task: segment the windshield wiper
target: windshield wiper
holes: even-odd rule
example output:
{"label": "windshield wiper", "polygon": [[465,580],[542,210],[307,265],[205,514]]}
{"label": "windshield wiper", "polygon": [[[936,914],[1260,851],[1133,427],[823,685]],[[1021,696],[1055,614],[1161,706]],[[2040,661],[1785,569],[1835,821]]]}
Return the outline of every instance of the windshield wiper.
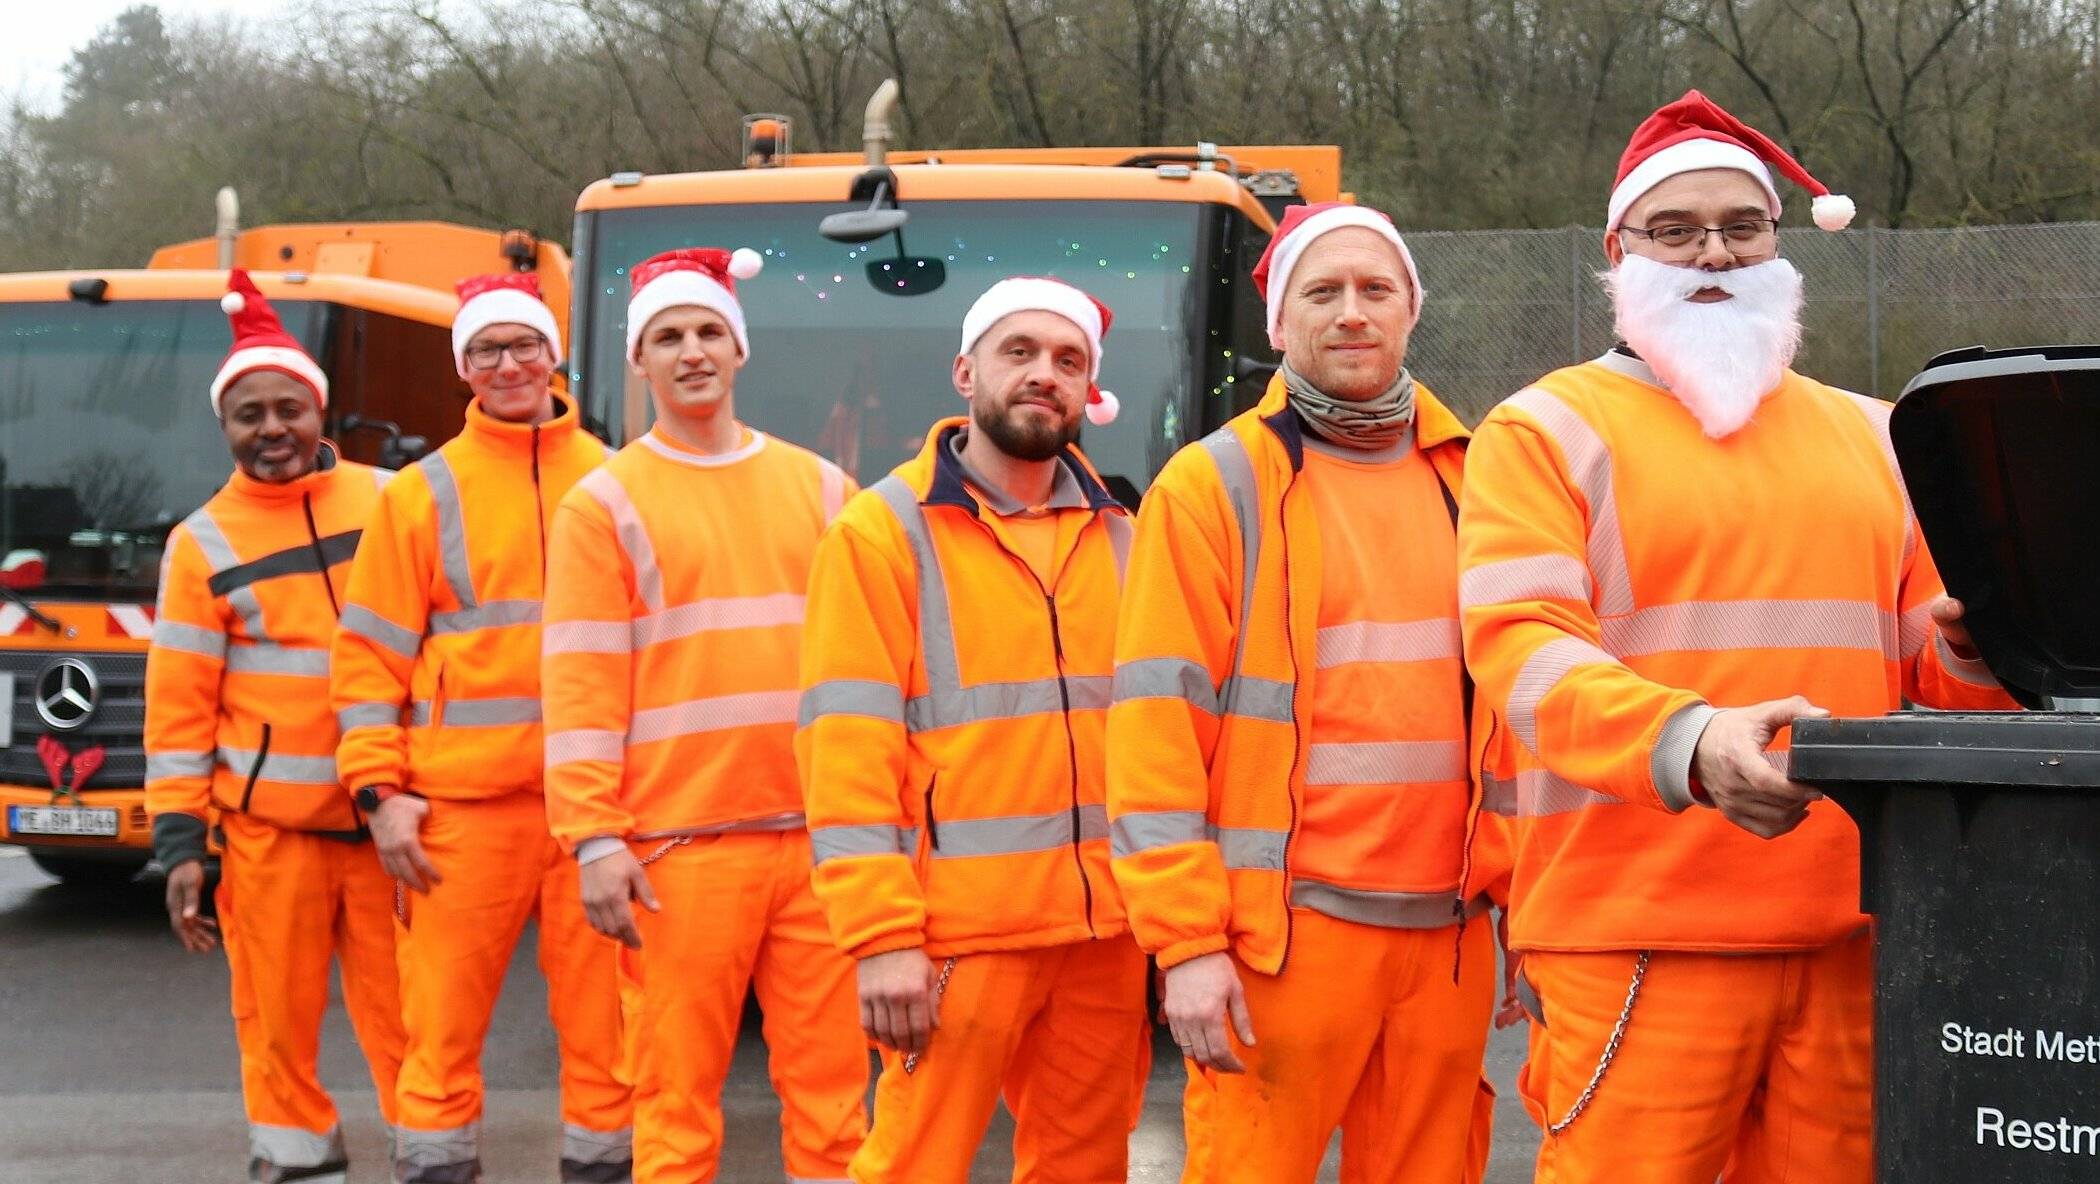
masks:
{"label": "windshield wiper", "polygon": [[62,622],[44,612],[23,594],[13,588],[0,583],[0,597],[21,607],[33,621],[57,634],[62,634],[65,629]]}

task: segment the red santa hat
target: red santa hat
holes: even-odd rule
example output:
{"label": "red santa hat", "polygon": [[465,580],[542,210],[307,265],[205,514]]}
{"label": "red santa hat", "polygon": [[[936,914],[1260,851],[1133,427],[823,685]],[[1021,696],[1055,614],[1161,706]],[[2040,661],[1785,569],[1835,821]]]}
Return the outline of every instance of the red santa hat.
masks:
{"label": "red santa hat", "polygon": [[228,290],[219,303],[229,317],[233,335],[232,349],[209,387],[214,415],[221,415],[222,395],[233,383],[248,373],[267,370],[282,373],[312,388],[322,410],[328,403],[328,377],[294,337],[287,333],[274,310],[243,268],[229,271]]}
{"label": "red santa hat", "polygon": [[997,322],[1014,313],[1029,311],[1049,312],[1068,320],[1086,336],[1090,349],[1089,387],[1085,411],[1088,421],[1100,427],[1112,423],[1121,409],[1118,398],[1098,386],[1104,339],[1112,323],[1113,313],[1105,304],[1072,284],[1051,277],[1023,276],[1001,279],[976,300],[965,316],[958,356],[966,355]]}
{"label": "red santa hat", "polygon": [[1816,225],[1830,232],[1846,228],[1857,210],[1851,198],[1830,192],[1791,155],[1766,136],[1735,118],[1694,88],[1649,116],[1635,131],[1621,159],[1608,206],[1607,228],[1617,229],[1630,206],[1667,178],[1691,171],[1720,168],[1734,169],[1749,174],[1765,190],[1772,218],[1779,218],[1781,204],[1772,174],[1772,168],[1812,195],[1811,215]]}
{"label": "red santa hat", "polygon": [[1390,243],[1398,253],[1411,288],[1411,319],[1419,319],[1423,290],[1414,259],[1389,216],[1374,209],[1344,202],[1324,202],[1290,206],[1251,275],[1257,291],[1265,298],[1267,332],[1272,348],[1284,349],[1280,328],[1281,313],[1290,278],[1303,252],[1321,235],[1347,228],[1369,229]]}
{"label": "red santa hat", "polygon": [[761,254],[745,246],[732,251],[716,248],[682,248],[661,253],[635,266],[631,274],[631,293],[626,324],[627,357],[636,361],[641,335],[650,320],[667,309],[677,307],[702,307],[716,312],[728,323],[741,354],[748,359],[750,352],[744,315],[735,291],[735,280],[756,277],[764,267]]}
{"label": "red santa hat", "polygon": [[536,274],[528,272],[480,275],[460,280],[455,287],[461,302],[452,326],[452,346],[457,371],[463,380],[468,374],[465,356],[468,343],[479,332],[495,324],[521,324],[538,332],[548,343],[551,363],[558,366],[564,359],[563,344],[552,312],[545,302]]}

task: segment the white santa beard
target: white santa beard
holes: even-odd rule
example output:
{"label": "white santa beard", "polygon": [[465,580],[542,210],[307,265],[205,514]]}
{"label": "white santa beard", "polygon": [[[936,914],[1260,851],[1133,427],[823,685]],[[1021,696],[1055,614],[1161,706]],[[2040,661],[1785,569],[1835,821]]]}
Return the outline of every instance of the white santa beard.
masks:
{"label": "white santa beard", "polygon": [[[1614,302],[1616,333],[1646,361],[1671,393],[1695,416],[1708,438],[1722,439],[1746,425],[1796,354],[1801,339],[1802,276],[1785,258],[1721,272],[1681,267],[1630,254],[1601,277]],[[1709,287],[1730,293],[1730,299],[1705,304],[1688,298]]]}

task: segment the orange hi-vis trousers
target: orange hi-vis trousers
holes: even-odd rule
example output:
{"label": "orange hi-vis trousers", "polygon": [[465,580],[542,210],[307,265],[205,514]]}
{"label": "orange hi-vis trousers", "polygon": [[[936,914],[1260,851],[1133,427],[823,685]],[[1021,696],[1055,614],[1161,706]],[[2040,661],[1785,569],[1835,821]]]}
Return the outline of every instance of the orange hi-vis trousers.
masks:
{"label": "orange hi-vis trousers", "polygon": [[622,994],[635,1073],[634,1184],[709,1184],[716,1180],[723,1136],[720,1095],[730,1069],[746,995],[754,989],[764,1017],[770,1076],[782,1104],[781,1153],[790,1184],[843,1182],[846,1165],[866,1133],[867,1043],[860,1026],[854,964],[834,948],[811,884],[812,850],[807,830],[703,834],[682,840],[636,839],[630,843],[662,908],[658,913],[634,906],[642,948],[618,951]]}
{"label": "orange hi-vis trousers", "polygon": [[[1872,1180],[1873,1000],[1872,938],[1865,932],[1816,950],[1763,954],[1653,951],[1616,1053],[1588,1106],[1561,1133],[1545,1135],[1537,1165],[1538,1184],[1781,1184],[1867,1184]],[[1532,951],[1520,963],[1533,1010],[1529,1059],[1518,1081],[1527,1109],[1544,1127],[1562,1123],[1593,1076],[1624,1007],[1638,956],[1634,951],[1579,953]]]}
{"label": "orange hi-vis trousers", "polygon": [[223,817],[222,871],[216,901],[231,972],[232,999],[255,1180],[293,1179],[342,1184],[348,1164],[335,1106],[318,1078],[317,1063],[321,1030],[329,996],[331,958],[339,963],[346,1009],[372,1073],[382,1115],[390,1126],[397,1120],[393,1098],[404,1042],[396,980],[392,881],[382,871],[373,847],[280,828],[232,812]]}
{"label": "orange hi-vis trousers", "polygon": [[409,1042],[398,1085],[397,1177],[405,1184],[450,1184],[478,1180],[483,1046],[508,965],[529,917],[539,918],[539,963],[548,981],[549,1008],[559,1049],[562,1140],[559,1177],[567,1184],[624,1179],[630,1158],[631,1098],[623,1051],[615,942],[592,931],[582,910],[576,865],[559,850],[548,829],[542,796],[520,791],[490,800],[430,800],[420,842],[442,879],[426,895],[403,890],[399,951],[401,994]]}
{"label": "orange hi-vis trousers", "polygon": [[886,1049],[876,1093],[874,1130],[850,1166],[850,1178],[860,1184],[964,1184],[1002,1093],[1014,1117],[1014,1184],[1119,1184],[1127,1179],[1128,1141],[1139,1111],[1149,1050],[1145,994],[1146,957],[1129,936],[1026,950],[965,954],[954,959],[938,1004],[938,1023],[927,1051],[907,1073],[901,1055]]}
{"label": "orange hi-vis trousers", "polygon": [[1493,1115],[1481,1068],[1498,979],[1491,922],[1481,917],[1464,926],[1425,930],[1372,927],[1293,907],[1289,952],[1281,975],[1266,975],[1238,966],[1257,1043],[1246,1047],[1230,1039],[1247,1072],[1222,1074],[1190,1064],[1184,1109],[1188,1148],[1183,1184],[1312,1184],[1336,1127],[1341,1128],[1342,1184],[1464,1184],[1481,1178],[1488,1143],[1483,1126]]}

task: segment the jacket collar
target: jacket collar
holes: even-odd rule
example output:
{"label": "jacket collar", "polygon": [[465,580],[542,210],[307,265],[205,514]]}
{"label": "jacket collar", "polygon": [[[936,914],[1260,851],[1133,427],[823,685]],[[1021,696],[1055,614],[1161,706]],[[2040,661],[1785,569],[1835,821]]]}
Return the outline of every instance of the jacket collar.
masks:
{"label": "jacket collar", "polygon": [[[1302,417],[1290,406],[1285,382],[1279,369],[1266,390],[1254,413],[1285,449],[1293,473],[1302,469],[1307,429]],[[1455,442],[1462,448],[1471,435],[1464,425],[1424,384],[1417,380],[1415,395],[1415,441],[1424,452]]]}
{"label": "jacket collar", "polygon": [[533,446],[536,426],[543,447],[557,444],[578,430],[580,422],[575,403],[558,392],[552,392],[555,416],[538,425],[500,420],[485,411],[478,396],[468,403],[462,436],[480,445],[501,451],[527,452]]}
{"label": "jacket collar", "polygon": [[[913,465],[931,472],[920,498],[921,505],[951,505],[977,516],[980,501],[969,490],[970,471],[960,457],[961,435],[969,428],[966,417],[948,417],[937,422],[928,433],[927,441]],[[1076,447],[1067,447],[1060,456],[1052,493],[1052,505],[1067,504],[1096,511],[1121,507]],[[980,481],[976,483],[995,513],[1008,513],[1001,503],[1021,508],[997,490]]]}
{"label": "jacket collar", "polygon": [[319,492],[337,476],[339,455],[334,444],[325,438],[320,442],[314,471],[290,482],[272,483],[256,479],[237,466],[225,488],[236,495],[249,500],[268,503],[292,501],[306,495]]}

